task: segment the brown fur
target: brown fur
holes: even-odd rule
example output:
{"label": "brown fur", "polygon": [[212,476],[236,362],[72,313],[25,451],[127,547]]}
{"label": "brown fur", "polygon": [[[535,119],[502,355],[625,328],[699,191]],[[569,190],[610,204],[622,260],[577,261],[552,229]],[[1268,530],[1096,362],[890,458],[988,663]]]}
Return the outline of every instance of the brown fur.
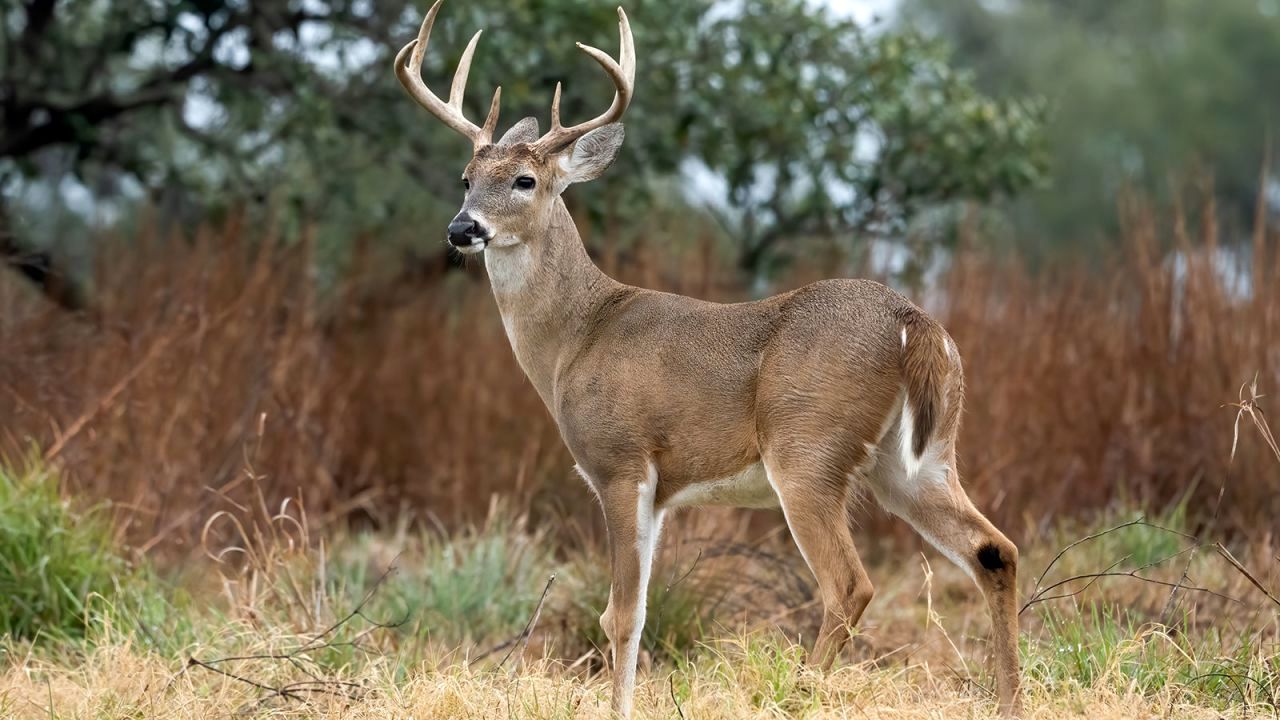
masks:
{"label": "brown fur", "polygon": [[[937,415],[948,403],[941,395],[946,389],[947,375],[952,366],[947,348],[950,341],[944,330],[921,312],[912,308],[899,315],[906,337],[905,347],[901,357],[903,377],[912,406],[914,423],[913,450],[917,456],[923,455],[928,441],[939,419]],[[958,412],[962,403],[962,385],[958,382],[952,399],[949,407]],[[956,372],[957,381],[961,381],[963,377]],[[948,418],[952,422],[959,420]]]}

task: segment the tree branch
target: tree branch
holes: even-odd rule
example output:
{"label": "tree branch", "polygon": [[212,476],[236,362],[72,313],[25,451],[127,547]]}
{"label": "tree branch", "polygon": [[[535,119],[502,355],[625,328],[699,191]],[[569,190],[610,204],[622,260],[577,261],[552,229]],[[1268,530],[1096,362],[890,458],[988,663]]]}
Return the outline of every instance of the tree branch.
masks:
{"label": "tree branch", "polygon": [[66,272],[47,251],[34,251],[22,246],[10,225],[6,207],[0,200],[0,264],[8,266],[37,288],[46,298],[63,309],[74,312],[87,310],[89,304],[83,287]]}

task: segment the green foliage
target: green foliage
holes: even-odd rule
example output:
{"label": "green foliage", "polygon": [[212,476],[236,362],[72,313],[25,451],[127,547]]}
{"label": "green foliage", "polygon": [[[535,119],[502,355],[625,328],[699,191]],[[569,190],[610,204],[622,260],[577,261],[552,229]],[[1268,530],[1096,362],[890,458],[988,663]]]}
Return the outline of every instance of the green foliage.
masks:
{"label": "green foliage", "polygon": [[930,28],[955,48],[957,63],[974,68],[982,87],[993,92],[1044,95],[1052,109],[1044,129],[1053,172],[1051,188],[1027,194],[1013,206],[1017,234],[1029,244],[1040,242],[1042,249],[1101,238],[1116,226],[1116,194],[1132,185],[1155,197],[1169,198],[1178,177],[1212,175],[1227,228],[1246,226],[1259,192],[1259,173],[1280,108],[1280,95],[1275,92],[1274,70],[1280,63],[1280,20],[1275,3],[1252,0],[1134,0],[1123,2],[1065,2],[1061,0],[1022,0],[994,4],[980,0],[906,0],[903,25]]}
{"label": "green foliage", "polygon": [[788,717],[806,717],[821,707],[821,699],[816,687],[819,681],[815,670],[807,661],[808,654],[803,646],[773,633],[753,632],[733,638],[708,641],[694,657],[678,665],[683,687],[677,690],[673,681],[673,695],[682,694],[687,698],[690,691],[688,676],[697,675],[704,668],[710,668],[709,673],[716,683],[726,688],[743,689],[749,693],[752,706],[767,713]]}
{"label": "green foliage", "polygon": [[[389,242],[420,244],[439,237],[420,228],[442,226],[460,199],[457,176],[471,148],[406,98],[389,69],[395,50],[413,36],[425,6],[409,12],[400,4],[334,0],[302,6],[282,0],[252,2],[74,2],[32,2],[0,14],[0,103],[6,107],[0,178],[15,167],[31,177],[48,169],[36,159],[58,152],[103,197],[128,187],[148,193],[178,222],[230,203],[259,200],[281,208],[286,232],[318,219],[322,258],[354,233],[378,233]],[[911,32],[867,32],[805,0],[752,0],[732,9],[711,1],[647,0],[629,7],[638,48],[637,94],[627,117],[628,141],[614,169],[599,182],[573,193],[581,216],[624,242],[629,221],[646,215],[687,161],[693,160],[727,179],[729,194],[721,217],[740,266],[757,273],[793,251],[787,237],[845,241],[871,233],[895,232],[927,205],[1010,195],[1037,181],[1044,171],[1037,103],[996,101],[977,92],[968,76],[951,69],[944,47]],[[575,40],[617,52],[614,5],[566,0],[523,0],[506,3],[449,2],[439,17],[423,71],[428,84],[443,93],[468,37],[477,28],[487,29],[474,59],[465,109],[473,119],[482,116],[494,85],[503,85],[502,129],[526,114],[545,118],[556,81],[564,81],[563,113],[570,123],[600,112],[612,90],[598,67],[574,47]],[[64,59],[98,57],[102,73]],[[702,198],[688,191],[674,203],[701,204]]]}
{"label": "green foliage", "polygon": [[912,31],[866,34],[853,21],[837,19],[801,0],[757,1],[744,3],[742,14],[723,18],[709,28],[697,73],[712,92],[690,101],[703,103],[691,144],[696,156],[727,179],[731,212],[728,221],[742,242],[741,265],[756,271],[791,244],[810,238],[859,239],[869,233],[897,234],[923,207],[967,198],[984,201],[1016,193],[1042,178],[1046,162],[1038,129],[1043,109],[1035,102],[993,100],[978,92],[968,74],[951,69],[945,47]]}
{"label": "green foliage", "polygon": [[[451,536],[426,531],[409,543],[405,552],[395,557],[395,570],[375,595],[367,614],[384,622],[408,616],[422,633],[441,643],[456,644],[466,639],[479,642],[501,640],[518,633],[531,616],[554,565],[551,546],[542,534],[527,532],[522,521],[505,512],[495,512],[483,526],[468,528]],[[329,573],[332,594],[344,599],[334,607],[338,613],[358,602],[387,568],[369,564],[370,547],[378,542],[376,536],[360,535],[339,555]]]}
{"label": "green foliage", "polygon": [[87,611],[95,595],[113,599],[120,585],[129,581],[130,569],[113,545],[109,524],[100,510],[77,511],[61,497],[57,475],[34,464],[17,471],[0,466],[0,636],[24,639],[46,636],[56,638],[83,637],[90,615]]}

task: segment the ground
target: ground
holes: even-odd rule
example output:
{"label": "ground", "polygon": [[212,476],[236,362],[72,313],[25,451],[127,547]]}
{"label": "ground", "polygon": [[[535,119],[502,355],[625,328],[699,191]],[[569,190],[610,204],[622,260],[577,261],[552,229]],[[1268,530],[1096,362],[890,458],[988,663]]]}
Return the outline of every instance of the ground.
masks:
{"label": "ground", "polygon": [[[608,717],[608,679],[597,618],[607,592],[607,568],[599,541],[568,542],[497,504],[486,524],[458,531],[398,529],[373,533],[332,532],[320,538],[289,508],[224,516],[223,552],[156,566],[134,560],[128,571],[114,570],[112,588],[92,594],[74,622],[31,634],[11,629],[0,654],[0,716],[7,718],[230,717],[376,718],[499,717],[532,718]],[[726,519],[691,514],[674,519],[654,576],[637,699],[638,718],[979,718],[995,716],[992,678],[986,667],[987,623],[981,597],[963,573],[909,537],[861,538],[878,592],[841,665],[826,673],[806,666],[804,649],[820,618],[810,580],[783,529],[737,537]],[[1180,507],[1148,522],[1130,511],[1045,530],[1022,548],[1023,674],[1027,718],[1240,718],[1273,715],[1280,668],[1280,605],[1266,595],[1280,567],[1269,540],[1236,543],[1232,558],[1186,532]]]}

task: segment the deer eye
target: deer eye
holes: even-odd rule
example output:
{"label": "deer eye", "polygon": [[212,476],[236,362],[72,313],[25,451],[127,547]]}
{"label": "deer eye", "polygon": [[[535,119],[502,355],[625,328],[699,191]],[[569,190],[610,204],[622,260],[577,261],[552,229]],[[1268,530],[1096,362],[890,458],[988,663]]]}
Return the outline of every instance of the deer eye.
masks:
{"label": "deer eye", "polygon": [[530,190],[534,188],[536,184],[535,178],[528,176],[520,176],[515,180],[514,187],[523,190]]}
{"label": "deer eye", "polygon": [[470,183],[468,179],[464,178],[462,180],[462,184],[464,188],[464,191],[469,191],[470,189]]}

